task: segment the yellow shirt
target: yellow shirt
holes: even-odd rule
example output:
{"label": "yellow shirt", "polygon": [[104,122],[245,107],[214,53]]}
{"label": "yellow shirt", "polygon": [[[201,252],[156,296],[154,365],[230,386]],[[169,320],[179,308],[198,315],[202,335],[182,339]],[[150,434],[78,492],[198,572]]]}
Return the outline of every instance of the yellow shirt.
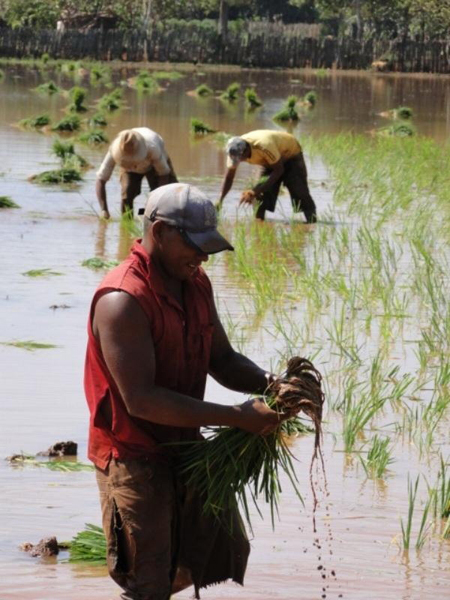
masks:
{"label": "yellow shirt", "polygon": [[255,130],[240,136],[251,146],[251,156],[245,160],[245,162],[266,167],[274,165],[281,159],[283,162],[299,154],[302,150],[300,144],[294,136],[285,132],[270,130]]}

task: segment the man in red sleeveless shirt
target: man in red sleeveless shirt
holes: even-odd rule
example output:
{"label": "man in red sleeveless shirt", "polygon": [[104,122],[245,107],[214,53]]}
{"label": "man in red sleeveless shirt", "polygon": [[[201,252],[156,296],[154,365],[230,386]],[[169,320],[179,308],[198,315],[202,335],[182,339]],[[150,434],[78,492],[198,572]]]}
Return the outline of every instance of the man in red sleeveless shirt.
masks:
{"label": "man in red sleeveless shirt", "polygon": [[262,392],[267,384],[267,374],[253,362],[232,348],[217,314],[210,281],[201,267],[210,254],[233,248],[217,230],[216,209],[201,191],[187,184],[173,183],[152,191],[145,209],[143,239],[135,243],[128,258],[107,275],[96,291],[91,307],[85,373],[85,391],[91,415],[88,454],[95,465],[100,494],[110,576],[123,588],[122,600],[168,600],[170,595],[194,584],[197,598],[200,588],[230,579],[242,584],[250,547],[237,513],[229,516],[235,524],[232,535],[216,521],[202,515],[202,500],[191,490],[186,490],[177,479],[171,461],[171,447],[166,443],[198,439],[200,427],[209,425],[238,427],[255,434],[269,434],[279,423],[279,416],[259,400],[251,400],[237,406],[225,406],[202,400],[208,373],[225,387],[246,393]]}

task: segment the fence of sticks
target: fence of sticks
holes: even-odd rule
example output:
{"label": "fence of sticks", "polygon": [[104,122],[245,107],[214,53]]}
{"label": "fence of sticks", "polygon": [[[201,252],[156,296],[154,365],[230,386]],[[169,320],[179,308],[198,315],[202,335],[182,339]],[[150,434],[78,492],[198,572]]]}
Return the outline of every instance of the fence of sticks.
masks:
{"label": "fence of sticks", "polygon": [[68,59],[86,58],[98,60],[150,61],[227,64],[235,64],[247,67],[271,68],[276,67],[358,69],[367,69],[376,61],[380,60],[389,71],[450,73],[450,41],[382,40],[369,39],[361,42],[350,37],[335,38],[331,36],[321,37],[314,31],[305,31],[286,25],[229,32],[225,38],[219,36],[215,28],[202,26],[201,22],[187,22],[180,24],[159,24],[147,32],[115,30],[106,31],[96,30],[85,31],[69,30],[62,32],[47,30],[0,28],[0,57],[37,58],[47,52],[51,58]]}

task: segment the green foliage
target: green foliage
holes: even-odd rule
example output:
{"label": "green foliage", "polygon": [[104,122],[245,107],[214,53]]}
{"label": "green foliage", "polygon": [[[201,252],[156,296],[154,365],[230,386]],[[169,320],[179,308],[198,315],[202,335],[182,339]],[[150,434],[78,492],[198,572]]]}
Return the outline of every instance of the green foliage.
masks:
{"label": "green foliage", "polygon": [[41,56],[41,62],[45,65],[49,62],[50,58],[50,55],[48,53],[44,52]]}
{"label": "green foliage", "polygon": [[264,104],[263,103],[253,88],[247,88],[244,93],[245,101],[247,109],[251,110],[262,106]]}
{"label": "green foliage", "polygon": [[104,95],[100,99],[98,103],[98,107],[100,111],[114,112],[122,107],[122,91],[120,88],[116,88],[116,89],[109,93]]}
{"label": "green foliage", "polygon": [[154,93],[159,92],[160,88],[157,82],[148,71],[141,71],[136,77],[131,80],[132,81],[131,85],[140,92],[150,93]]}
{"label": "green foliage", "polygon": [[315,107],[315,106],[317,102],[317,92],[312,90],[305,94],[303,98],[303,102],[310,106],[311,108]]}
{"label": "green foliage", "polygon": [[78,86],[74,86],[69,92],[69,96],[72,101],[68,108],[69,111],[79,113],[86,112],[87,110],[86,106],[83,104],[86,97],[86,90]]}
{"label": "green foliage", "polygon": [[51,130],[58,131],[66,131],[71,132],[80,130],[81,125],[81,121],[78,115],[68,115],[62,119],[56,124],[54,126]]}
{"label": "green foliage", "polygon": [[392,451],[389,447],[390,440],[387,438],[382,439],[375,435],[373,439],[366,458],[359,456],[367,476],[371,478],[382,478],[387,468],[393,461],[392,456],[391,458]]}
{"label": "green foliage", "polygon": [[114,260],[109,261],[100,257],[93,257],[83,261],[81,265],[90,268],[94,270],[108,270],[118,265],[118,261]]}
{"label": "green foliage", "polygon": [[102,130],[96,129],[92,129],[88,131],[80,134],[77,139],[81,142],[96,146],[97,145],[108,143],[108,139]]}
{"label": "green foliage", "polygon": [[408,120],[406,119],[411,119],[413,115],[413,112],[411,108],[406,106],[401,106],[396,109],[395,110],[395,114],[397,118]]}
{"label": "green foliage", "polygon": [[177,80],[183,78],[184,76],[183,74],[177,71],[156,71],[151,73],[152,77],[156,80]]}
{"label": "green foliage", "polygon": [[49,268],[44,268],[42,269],[35,269],[27,271],[22,273],[22,275],[33,278],[52,276],[58,276],[62,275],[62,273],[54,271],[53,271]]}
{"label": "green foliage", "polygon": [[60,92],[61,90],[62,89],[53,82],[54,81],[51,81],[41,84],[35,88],[36,91],[42,94],[52,95]]}
{"label": "green foliage", "polygon": [[13,201],[9,196],[3,196],[5,195],[1,196],[0,197],[0,209],[7,208],[20,208],[20,206]]}
{"label": "green foliage", "polygon": [[111,75],[111,69],[101,64],[94,64],[90,69],[90,81],[94,84],[107,81]]}
{"label": "green foliage", "polygon": [[19,122],[19,126],[28,129],[39,129],[49,124],[50,122],[50,118],[48,114],[36,115],[38,116],[23,119]]}
{"label": "green foliage", "polygon": [[107,549],[106,540],[102,528],[91,524],[86,524],[84,531],[80,532],[73,538],[69,544],[69,551],[70,555],[69,562],[87,562],[93,564],[106,564],[106,555]]}
{"label": "green foliage", "polygon": [[31,179],[34,183],[47,184],[65,184],[78,182],[82,180],[82,177],[79,169],[67,167],[64,167],[60,169],[45,171],[39,174],[32,177]]}
{"label": "green foliage", "polygon": [[93,115],[89,120],[88,118],[88,123],[89,127],[103,127],[107,126],[108,123],[106,118],[104,114],[100,112],[98,112]]}
{"label": "green foliage", "polygon": [[26,27],[38,29],[54,29],[60,13],[59,5],[53,0],[4,0],[1,5],[1,15],[8,25],[13,28]]}
{"label": "green foliage", "polygon": [[215,93],[214,92],[210,87],[205,84],[200,84],[194,91],[195,95],[196,95],[200,97],[206,97],[211,96]]}
{"label": "green foliage", "polygon": [[61,160],[61,167],[78,169],[83,168],[88,166],[87,161],[81,156],[75,152],[74,142],[70,141],[64,141],[60,139],[56,139],[52,146],[52,153]]}
{"label": "green foliage", "polygon": [[190,123],[190,129],[192,134],[199,135],[204,135],[213,133],[217,132],[208,125],[199,119],[195,118],[191,118]]}
{"label": "green foliage", "polygon": [[23,349],[29,351],[33,351],[39,349],[52,349],[57,347],[56,345],[47,343],[37,342],[33,340],[21,340],[23,341],[0,342],[0,344],[7,346],[11,346],[16,348]]}
{"label": "green foliage", "polygon": [[299,121],[300,118],[296,109],[296,105],[298,101],[298,97],[294,95],[290,95],[287,99],[282,109],[272,117],[274,121],[289,122],[287,121],[295,122]]}
{"label": "green foliage", "polygon": [[232,82],[226,89],[225,92],[222,93],[220,97],[221,99],[229,102],[233,102],[237,100],[240,87],[240,84],[236,82]]}
{"label": "green foliage", "polygon": [[416,130],[413,125],[406,121],[401,121],[393,123],[391,126],[381,128],[376,131],[377,135],[386,136],[391,136],[403,138],[404,137],[411,137],[416,134]]}

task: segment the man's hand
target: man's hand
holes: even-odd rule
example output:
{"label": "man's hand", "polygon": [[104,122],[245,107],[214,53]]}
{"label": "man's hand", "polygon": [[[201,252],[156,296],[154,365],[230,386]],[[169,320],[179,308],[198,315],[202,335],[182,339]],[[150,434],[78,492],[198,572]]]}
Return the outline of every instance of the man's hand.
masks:
{"label": "man's hand", "polygon": [[252,399],[239,405],[240,413],[240,422],[236,425],[240,428],[254,434],[267,435],[275,431],[282,421],[288,417],[271,410],[262,399]]}
{"label": "man's hand", "polygon": [[256,198],[256,195],[254,190],[245,190],[242,192],[240,200],[239,205],[246,204],[252,204]]}

